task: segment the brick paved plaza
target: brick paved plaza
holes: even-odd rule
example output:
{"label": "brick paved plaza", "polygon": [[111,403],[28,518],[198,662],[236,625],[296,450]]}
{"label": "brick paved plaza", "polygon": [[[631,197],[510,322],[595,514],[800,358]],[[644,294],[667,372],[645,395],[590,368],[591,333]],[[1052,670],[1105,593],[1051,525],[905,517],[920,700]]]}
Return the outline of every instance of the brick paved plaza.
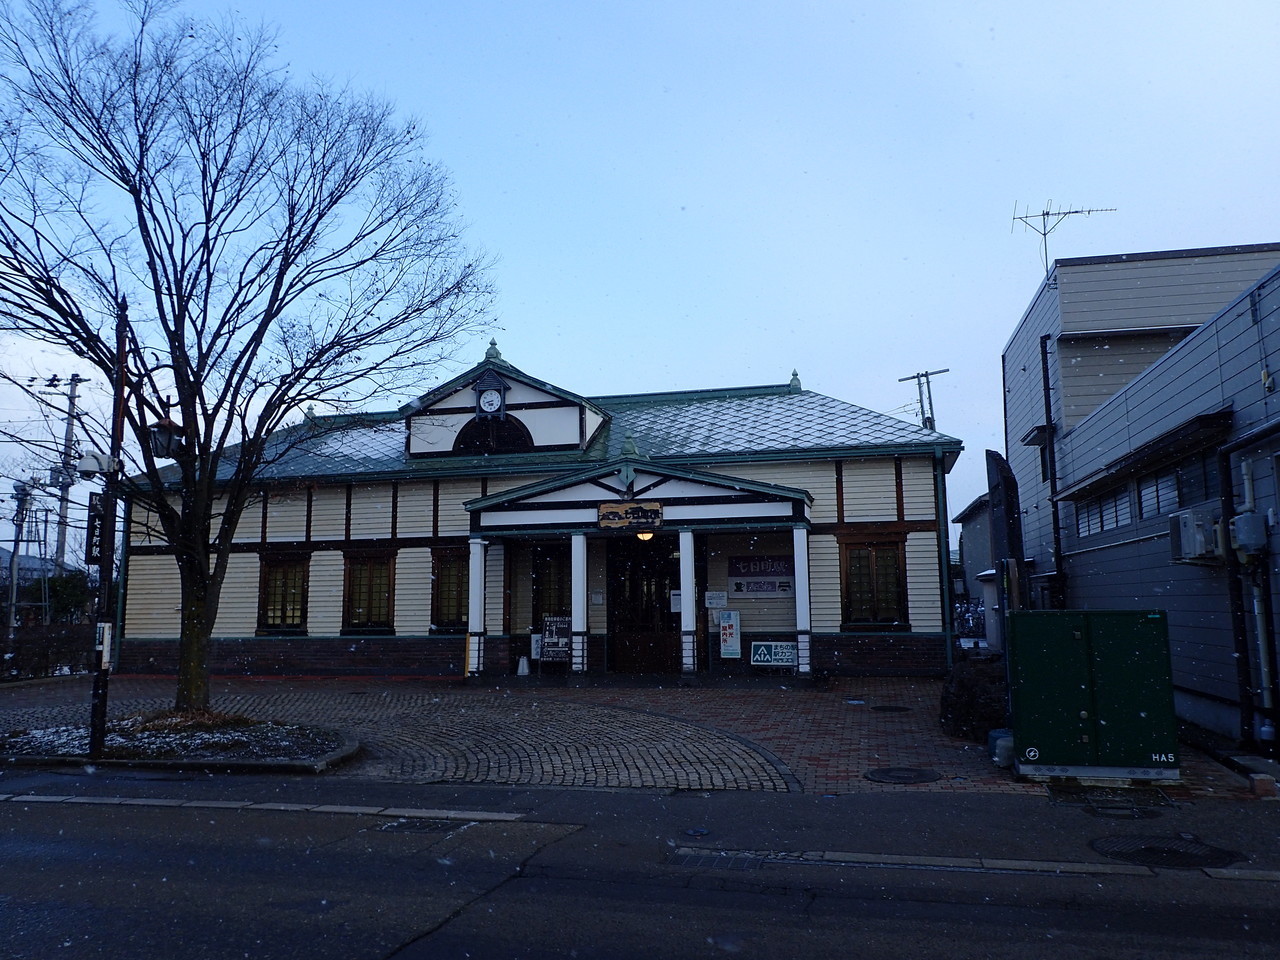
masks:
{"label": "brick paved plaza", "polygon": [[[218,678],[213,683],[213,707],[254,717],[328,726],[342,730],[362,743],[361,754],[329,775],[386,779],[412,783],[459,782],[588,787],[792,791],[829,795],[875,791],[959,791],[1023,794],[1043,793],[1043,785],[1021,781],[990,763],[985,746],[945,736],[938,724],[939,680],[879,678],[833,680],[818,686],[778,684],[734,688],[643,685],[567,686],[522,685],[514,678],[497,685],[369,678]],[[0,687],[0,730],[88,723],[89,679],[76,677]],[[1173,796],[1248,798],[1247,782],[1189,747],[1183,756],[1183,784],[1165,789]],[[175,688],[173,678],[117,676],[111,682],[111,715],[117,716],[168,708]],[[906,767],[938,774],[930,783],[885,783],[867,779],[869,771]]]}

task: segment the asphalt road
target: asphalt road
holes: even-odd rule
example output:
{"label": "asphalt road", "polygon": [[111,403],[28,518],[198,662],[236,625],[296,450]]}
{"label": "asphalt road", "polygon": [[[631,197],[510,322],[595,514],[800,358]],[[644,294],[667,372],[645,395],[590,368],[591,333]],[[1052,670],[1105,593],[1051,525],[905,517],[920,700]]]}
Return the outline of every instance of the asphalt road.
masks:
{"label": "asphalt road", "polygon": [[[1141,957],[1272,956],[1280,935],[1280,803],[1212,801],[1129,809],[1089,808],[1026,796],[888,793],[829,797],[754,791],[618,790],[411,784],[341,778],[247,777],[9,768],[0,773],[0,958],[35,958],[418,960],[426,958],[891,957]],[[1145,867],[1098,852],[1097,843],[1118,838],[1157,839],[1235,856],[1224,869],[1191,863]]]}

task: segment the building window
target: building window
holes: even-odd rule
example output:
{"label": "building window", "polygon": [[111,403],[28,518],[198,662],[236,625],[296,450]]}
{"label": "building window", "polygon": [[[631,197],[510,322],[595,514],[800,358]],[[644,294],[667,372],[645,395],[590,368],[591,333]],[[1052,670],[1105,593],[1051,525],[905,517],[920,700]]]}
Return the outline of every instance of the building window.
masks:
{"label": "building window", "polygon": [[463,634],[468,628],[469,552],[463,549],[437,548],[432,550],[432,631]]}
{"label": "building window", "polygon": [[1078,538],[1088,536],[1128,525],[1132,521],[1129,491],[1127,487],[1122,487],[1107,494],[1076,503],[1076,530]]}
{"label": "building window", "polygon": [[1172,512],[1179,507],[1178,485],[1176,473],[1171,469],[1141,477],[1138,482],[1139,508],[1140,519],[1148,519]]}
{"label": "building window", "polygon": [[846,546],[844,554],[844,629],[908,629],[905,553],[905,543],[899,542],[865,543]]}
{"label": "building window", "polygon": [[305,633],[306,627],[309,556],[263,556],[261,560],[258,613],[258,634]]}
{"label": "building window", "polygon": [[392,633],[393,627],[394,558],[386,554],[348,555],[346,559],[343,632],[364,633]]}

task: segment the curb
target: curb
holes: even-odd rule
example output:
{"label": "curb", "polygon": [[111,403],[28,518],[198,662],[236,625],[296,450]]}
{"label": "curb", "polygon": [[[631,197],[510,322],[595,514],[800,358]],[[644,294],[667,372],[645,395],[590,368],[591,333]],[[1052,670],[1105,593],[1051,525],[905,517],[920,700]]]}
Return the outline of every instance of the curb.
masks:
{"label": "curb", "polygon": [[335,768],[355,756],[361,749],[361,743],[343,734],[343,743],[331,752],[313,761],[297,760],[235,760],[214,758],[194,759],[125,759],[103,758],[95,761],[84,755],[43,756],[14,754],[0,755],[0,764],[43,767],[77,765],[122,769],[151,769],[184,772],[320,774]]}

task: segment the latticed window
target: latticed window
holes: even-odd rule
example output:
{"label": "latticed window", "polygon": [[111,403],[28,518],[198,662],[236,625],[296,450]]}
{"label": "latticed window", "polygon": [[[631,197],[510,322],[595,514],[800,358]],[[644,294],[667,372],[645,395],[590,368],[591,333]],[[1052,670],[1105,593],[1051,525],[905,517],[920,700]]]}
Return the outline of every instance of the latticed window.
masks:
{"label": "latticed window", "polygon": [[849,628],[892,627],[904,629],[908,626],[904,545],[900,542],[850,544],[845,551],[844,623]]}
{"label": "latticed window", "polygon": [[306,630],[309,558],[304,557],[262,557],[260,575],[258,630],[262,633],[298,633]]}
{"label": "latticed window", "polygon": [[390,632],[393,626],[393,600],[394,560],[388,555],[357,555],[347,557],[344,604],[344,630],[352,632],[363,631]]}
{"label": "latticed window", "polygon": [[469,580],[469,558],[466,549],[432,549],[432,629],[442,632],[465,632],[467,627]]}

